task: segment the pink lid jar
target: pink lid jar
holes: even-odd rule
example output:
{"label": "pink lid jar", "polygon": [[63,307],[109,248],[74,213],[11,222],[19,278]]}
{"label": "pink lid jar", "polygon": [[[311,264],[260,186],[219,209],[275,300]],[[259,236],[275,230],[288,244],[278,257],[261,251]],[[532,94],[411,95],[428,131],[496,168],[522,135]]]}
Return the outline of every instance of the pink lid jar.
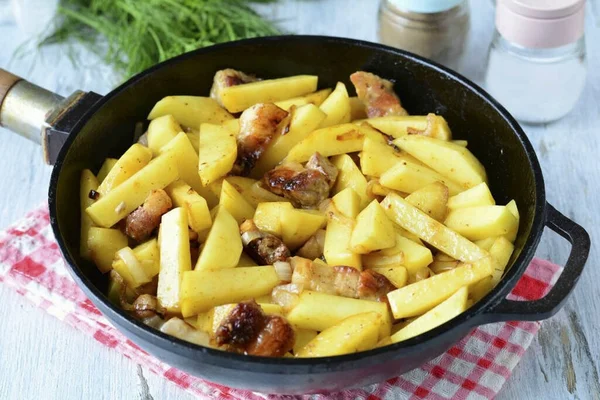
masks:
{"label": "pink lid jar", "polygon": [[585,85],[586,72],[584,32],[584,22],[585,0],[498,0],[496,8],[496,32],[490,47],[485,82],[486,89],[519,120],[526,123],[546,123],[563,117],[573,109]]}

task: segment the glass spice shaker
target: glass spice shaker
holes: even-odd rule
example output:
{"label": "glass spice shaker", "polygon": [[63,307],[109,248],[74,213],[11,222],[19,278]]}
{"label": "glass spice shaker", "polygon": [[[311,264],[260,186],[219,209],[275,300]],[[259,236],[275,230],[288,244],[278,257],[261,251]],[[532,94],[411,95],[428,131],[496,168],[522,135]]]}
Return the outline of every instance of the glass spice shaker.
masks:
{"label": "glass spice shaker", "polygon": [[468,0],[382,0],[379,12],[379,29],[378,36],[381,43],[409,51],[455,69],[464,49],[470,25]]}
{"label": "glass spice shaker", "polygon": [[542,2],[538,0],[498,0],[496,8],[496,30],[489,52],[485,83],[488,92],[507,108],[515,118],[524,123],[539,124],[560,119],[572,110],[585,87],[586,73],[584,32],[584,18],[585,0],[556,0]]}

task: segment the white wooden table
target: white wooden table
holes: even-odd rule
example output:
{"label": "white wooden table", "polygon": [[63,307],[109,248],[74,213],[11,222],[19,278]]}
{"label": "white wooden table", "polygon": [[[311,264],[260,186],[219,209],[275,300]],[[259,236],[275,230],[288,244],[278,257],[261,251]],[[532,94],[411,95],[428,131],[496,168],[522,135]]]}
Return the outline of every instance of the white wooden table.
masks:
{"label": "white wooden table", "polygon": [[[91,338],[77,332],[36,308],[10,289],[0,285],[0,399],[192,399],[189,395],[115,352],[108,350]],[[544,324],[538,336],[499,396],[503,399],[600,399],[600,337],[597,333],[600,326],[600,271],[596,262],[600,254],[599,248],[595,244],[586,270],[574,294],[560,313]],[[600,103],[600,3],[590,0],[588,5],[587,30],[588,44],[589,78],[587,87],[575,111],[559,122],[538,127],[525,127],[542,164],[549,201],[568,216],[584,225],[596,241],[600,236]],[[259,7],[265,15],[279,19],[284,28],[295,33],[319,34],[376,40],[376,15],[378,2],[374,0],[347,1],[341,0],[304,1],[287,0],[278,4]],[[41,150],[33,144],[0,128],[0,229],[19,218],[28,210],[45,201],[51,168],[42,164]],[[25,39],[15,26],[0,26],[0,65],[41,85],[65,95],[78,88],[106,93],[111,87],[92,67],[76,72],[59,49],[50,49],[31,67],[32,56],[8,65],[13,49]],[[472,0],[473,25],[468,54],[461,71],[474,80],[481,80],[485,50],[492,34],[493,9],[490,0]],[[555,235],[545,234],[537,254],[558,263],[565,262],[568,246]]]}

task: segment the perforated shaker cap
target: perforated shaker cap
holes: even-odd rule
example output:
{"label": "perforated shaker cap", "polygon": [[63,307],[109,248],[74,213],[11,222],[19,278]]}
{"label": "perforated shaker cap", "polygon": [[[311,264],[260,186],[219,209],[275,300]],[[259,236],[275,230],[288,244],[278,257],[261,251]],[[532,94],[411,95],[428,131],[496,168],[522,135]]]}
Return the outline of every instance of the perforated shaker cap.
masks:
{"label": "perforated shaker cap", "polygon": [[465,0],[387,0],[400,10],[417,13],[436,13],[446,11],[462,3]]}
{"label": "perforated shaker cap", "polygon": [[496,10],[496,26],[501,35],[510,41],[528,48],[550,48],[562,46],[576,41],[584,34],[585,0],[498,0]]}

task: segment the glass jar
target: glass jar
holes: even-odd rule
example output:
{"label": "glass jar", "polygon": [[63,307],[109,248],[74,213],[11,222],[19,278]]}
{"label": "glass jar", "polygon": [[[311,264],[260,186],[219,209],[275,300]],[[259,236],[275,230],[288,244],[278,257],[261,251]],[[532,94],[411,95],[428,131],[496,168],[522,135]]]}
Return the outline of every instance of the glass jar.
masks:
{"label": "glass jar", "polygon": [[498,0],[496,16],[496,31],[489,50],[485,84],[487,91],[501,103],[520,122],[535,124],[547,123],[562,118],[573,109],[584,88],[586,79],[585,42],[583,34],[584,10],[584,0],[557,0],[553,2],[547,2],[543,9],[533,0]]}
{"label": "glass jar", "polygon": [[470,23],[468,2],[464,0],[382,0],[379,13],[379,27],[378,36],[381,43],[409,51],[455,69],[465,48]]}

